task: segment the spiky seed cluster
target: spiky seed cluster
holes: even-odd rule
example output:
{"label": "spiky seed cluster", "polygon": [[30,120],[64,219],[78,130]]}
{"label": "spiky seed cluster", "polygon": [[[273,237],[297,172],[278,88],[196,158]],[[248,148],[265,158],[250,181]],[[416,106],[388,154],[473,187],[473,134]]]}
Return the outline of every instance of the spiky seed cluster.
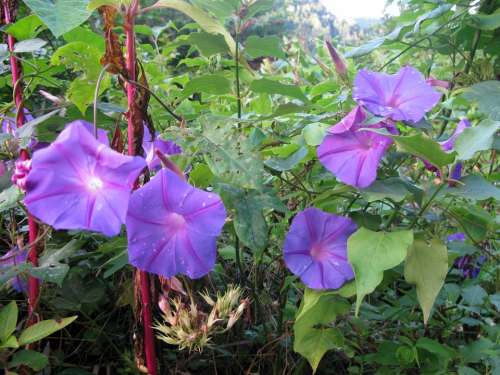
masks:
{"label": "spiky seed cluster", "polygon": [[222,333],[230,329],[239,319],[243,313],[249,302],[248,299],[242,299],[242,290],[238,287],[230,286],[225,293],[217,293],[215,301],[207,292],[201,294],[202,298],[211,308],[209,313],[200,310],[197,305],[193,300],[188,304],[182,302],[180,298],[173,299],[169,308],[163,308],[163,322],[158,322],[154,328],[160,333],[156,336],[161,340],[169,344],[178,346],[180,350],[187,349],[201,352],[205,347],[209,346],[214,335]]}

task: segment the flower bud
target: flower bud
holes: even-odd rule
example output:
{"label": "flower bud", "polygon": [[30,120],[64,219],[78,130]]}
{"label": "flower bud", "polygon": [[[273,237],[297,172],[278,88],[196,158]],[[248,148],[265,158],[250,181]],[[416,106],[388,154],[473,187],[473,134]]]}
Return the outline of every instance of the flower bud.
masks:
{"label": "flower bud", "polygon": [[340,55],[337,51],[329,41],[326,41],[326,45],[333,62],[335,66],[335,69],[338,75],[343,79],[347,79],[347,68],[344,61]]}
{"label": "flower bud", "polygon": [[441,80],[439,80],[431,76],[425,81],[428,83],[428,84],[434,87],[440,87],[445,89],[449,89],[450,87],[450,82]]}

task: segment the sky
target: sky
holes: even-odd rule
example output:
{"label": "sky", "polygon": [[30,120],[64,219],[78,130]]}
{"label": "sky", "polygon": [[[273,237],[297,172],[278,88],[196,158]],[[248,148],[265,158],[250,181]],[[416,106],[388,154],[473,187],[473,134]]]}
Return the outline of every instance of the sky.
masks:
{"label": "sky", "polygon": [[[386,0],[321,0],[324,5],[337,17],[337,19],[349,21],[358,18],[380,18],[383,16],[386,2]],[[394,4],[386,8],[386,12],[390,15],[394,15],[398,14],[398,7]]]}

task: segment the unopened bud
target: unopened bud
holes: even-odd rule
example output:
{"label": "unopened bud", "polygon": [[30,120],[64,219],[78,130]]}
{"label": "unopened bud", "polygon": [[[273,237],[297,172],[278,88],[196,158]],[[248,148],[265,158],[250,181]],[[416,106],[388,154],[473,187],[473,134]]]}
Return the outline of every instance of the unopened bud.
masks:
{"label": "unopened bud", "polygon": [[23,191],[26,191],[26,180],[29,173],[31,169],[31,160],[29,159],[27,160],[19,160],[15,162],[15,165],[14,172],[11,178],[11,181],[16,185]]}
{"label": "unopened bud", "polygon": [[425,81],[428,83],[428,84],[434,87],[440,87],[445,89],[449,89],[450,87],[450,82],[442,80],[439,80],[431,76]]}
{"label": "unopened bud", "polygon": [[347,68],[345,63],[342,57],[329,41],[326,41],[326,45],[333,62],[337,73],[342,79],[347,79]]}

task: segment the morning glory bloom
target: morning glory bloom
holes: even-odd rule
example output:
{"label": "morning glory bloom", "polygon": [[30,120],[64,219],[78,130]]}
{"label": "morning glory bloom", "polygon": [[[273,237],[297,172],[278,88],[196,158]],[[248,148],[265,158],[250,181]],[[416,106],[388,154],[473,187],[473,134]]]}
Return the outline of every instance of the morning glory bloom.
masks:
{"label": "morning glory bloom", "polygon": [[[0,258],[0,271],[4,269],[9,269],[10,267],[18,265],[26,262],[28,251],[26,250],[20,250],[16,246]],[[27,289],[27,282],[22,276],[18,275],[7,281],[7,282],[12,288],[18,292],[25,292]]]}
{"label": "morning glory bloom", "polygon": [[393,142],[391,137],[382,135],[368,130],[359,130],[363,128],[386,129],[392,132],[395,131],[394,127],[387,123],[382,122],[374,125],[363,125],[366,116],[359,105],[353,110],[339,123],[329,129],[323,141],[317,150],[318,157],[323,166],[331,172],[341,182],[360,188],[365,188],[372,184],[376,179],[378,166],[384,154]]}
{"label": "morning glory bloom", "polygon": [[420,72],[409,66],[401,68],[396,74],[392,74],[379,73],[361,69],[354,80],[353,97],[358,103],[374,114],[379,116],[388,117],[395,121],[405,121],[415,123],[419,121],[424,117],[425,113],[431,110],[437,103],[441,97],[440,93],[433,89]]}
{"label": "morning glory bloom", "polygon": [[464,242],[465,240],[465,234],[461,232],[457,232],[457,233],[452,234],[447,237],[447,242],[454,242],[452,241]]}
{"label": "morning glory bloom", "polygon": [[150,170],[157,170],[161,168],[161,162],[156,153],[157,150],[166,155],[173,155],[182,153],[182,148],[172,141],[168,140],[164,140],[160,138],[157,133],[153,138],[147,126],[144,126],[143,148],[145,153],[146,161]]}
{"label": "morning glory bloom", "polygon": [[347,239],[357,228],[356,224],[348,218],[327,213],[315,208],[307,208],[295,216],[284,242],[284,258],[286,265],[291,272],[298,276],[305,285],[313,289],[338,289],[347,281],[353,279],[354,275],[353,270],[347,259]]}
{"label": "morning glory bloom", "polygon": [[193,279],[202,277],[214,268],[216,256],[216,241],[223,227],[226,217],[226,213],[223,203],[217,194],[201,190],[193,187],[171,170],[163,168],[147,184],[133,192],[129,205],[126,222],[128,240],[129,262],[136,267],[142,270],[169,278],[178,274],[184,274]]}
{"label": "morning glory bloom", "polygon": [[119,235],[121,226],[125,221],[131,189],[146,164],[143,158],[126,156],[118,153],[96,139],[79,120],[67,125],[51,145],[34,153],[32,159],[31,170],[27,177],[25,203],[30,213],[42,221],[58,229],[76,229],[100,232],[108,236]]}

